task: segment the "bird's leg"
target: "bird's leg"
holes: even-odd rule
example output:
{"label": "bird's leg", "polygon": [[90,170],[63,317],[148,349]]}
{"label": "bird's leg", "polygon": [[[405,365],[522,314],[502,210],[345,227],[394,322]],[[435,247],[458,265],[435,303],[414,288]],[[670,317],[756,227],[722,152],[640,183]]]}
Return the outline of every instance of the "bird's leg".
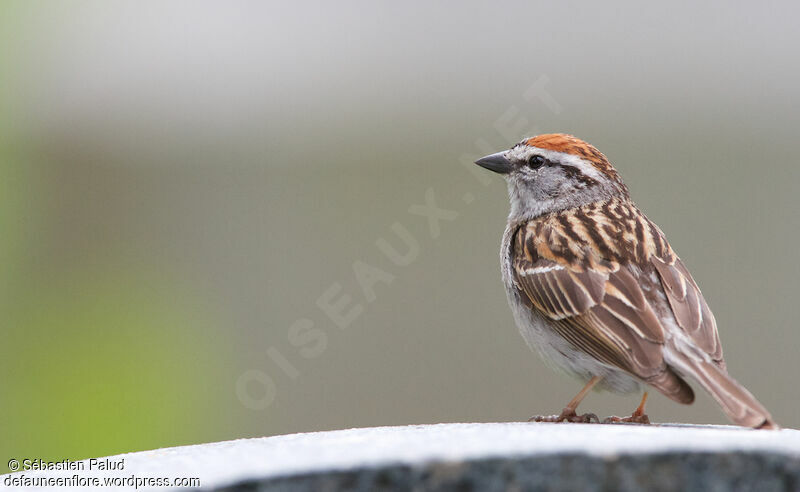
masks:
{"label": "bird's leg", "polygon": [[576,414],[577,407],[588,393],[602,378],[601,376],[593,376],[583,388],[566,406],[559,415],[545,416],[533,416],[527,421],[542,422],[562,422],[585,423],[599,423],[599,419],[595,414],[589,413],[581,415]]}
{"label": "bird's leg", "polygon": [[629,417],[622,418],[614,416],[608,417],[602,421],[604,423],[627,423],[650,424],[649,418],[644,411],[648,393],[645,391],[638,407]]}

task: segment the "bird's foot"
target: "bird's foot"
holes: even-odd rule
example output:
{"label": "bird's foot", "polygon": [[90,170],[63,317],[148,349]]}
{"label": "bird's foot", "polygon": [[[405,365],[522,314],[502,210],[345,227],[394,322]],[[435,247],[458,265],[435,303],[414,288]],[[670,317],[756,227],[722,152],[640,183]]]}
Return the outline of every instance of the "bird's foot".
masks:
{"label": "bird's foot", "polygon": [[594,413],[589,413],[580,415],[576,414],[575,409],[566,408],[558,415],[543,416],[541,415],[533,416],[527,420],[530,422],[549,422],[556,423],[560,422],[581,423],[599,423],[599,418]]}
{"label": "bird's foot", "polygon": [[651,424],[649,418],[645,413],[645,405],[648,397],[648,393],[644,392],[642,399],[637,409],[633,412],[631,416],[622,418],[615,416],[611,416],[604,419],[602,423],[604,424],[629,423],[647,425]]}
{"label": "bird's foot", "polygon": [[611,416],[604,419],[602,423],[605,424],[631,423],[638,424],[647,425],[651,424],[649,418],[646,414],[642,414],[638,415],[634,414],[632,416],[626,417]]}

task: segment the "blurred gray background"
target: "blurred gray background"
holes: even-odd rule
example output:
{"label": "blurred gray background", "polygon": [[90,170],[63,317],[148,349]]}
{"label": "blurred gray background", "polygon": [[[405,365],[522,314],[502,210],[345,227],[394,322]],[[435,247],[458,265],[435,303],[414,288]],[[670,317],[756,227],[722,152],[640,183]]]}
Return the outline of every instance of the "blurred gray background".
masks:
{"label": "blurred gray background", "polygon": [[[798,330],[798,154],[800,91],[798,7],[788,2],[756,6],[718,2],[646,6],[637,2],[601,3],[475,2],[12,2],[0,6],[0,307],[4,322],[0,353],[0,454],[7,457],[82,458],[180,444],[346,427],[444,422],[524,420],[532,414],[558,412],[581,384],[551,371],[526,347],[513,322],[500,280],[498,250],[508,205],[503,180],[472,169],[468,162],[538,132],[570,132],[598,146],[621,172],[639,206],[662,227],[702,288],[717,318],[730,371],[766,405],[783,426],[799,426],[796,390]],[[704,393],[688,408],[654,394],[647,410],[653,420],[726,424],[724,416]],[[581,408],[602,415],[629,413],[639,397],[591,394]],[[377,242],[408,252],[396,225],[417,247],[400,266],[386,256]],[[432,225],[419,211],[427,196],[449,214]],[[354,319],[341,327],[318,305],[327,302]],[[356,271],[376,282],[367,292],[358,284]]]}

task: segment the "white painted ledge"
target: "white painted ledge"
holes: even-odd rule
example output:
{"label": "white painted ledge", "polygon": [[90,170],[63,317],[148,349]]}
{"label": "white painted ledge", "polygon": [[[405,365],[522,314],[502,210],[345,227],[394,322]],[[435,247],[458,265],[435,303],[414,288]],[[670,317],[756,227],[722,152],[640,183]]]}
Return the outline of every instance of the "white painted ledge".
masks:
{"label": "white painted ledge", "polygon": [[[5,486],[7,477],[98,477],[127,477],[199,478],[202,489],[252,487],[247,490],[314,490],[323,486],[331,490],[369,490],[377,485],[396,490],[411,488],[447,490],[468,486],[478,489],[503,489],[513,485],[523,490],[583,488],[599,490],[631,490],[644,485],[665,490],[723,488],[738,484],[735,488],[746,489],[754,481],[762,490],[789,490],[800,485],[800,431],[786,429],[779,431],[760,431],[724,426],[654,426],[528,423],[477,423],[369,428],[287,435],[163,449],[109,457],[111,463],[124,459],[124,470],[89,470],[89,460],[82,461],[83,470],[49,471],[26,471],[0,476],[0,488],[19,489]],[[168,487],[144,487],[137,490],[172,490]],[[62,485],[34,490],[65,490]]]}

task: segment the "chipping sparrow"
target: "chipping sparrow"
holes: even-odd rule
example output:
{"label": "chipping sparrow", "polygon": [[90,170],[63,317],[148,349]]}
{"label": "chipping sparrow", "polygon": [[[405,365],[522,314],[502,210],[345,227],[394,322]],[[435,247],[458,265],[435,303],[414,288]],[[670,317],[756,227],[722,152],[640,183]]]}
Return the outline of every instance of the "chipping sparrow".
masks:
{"label": "chipping sparrow", "polygon": [[[695,393],[683,378],[692,377],[715,399],[730,420],[739,425],[761,428],[778,428],[767,410],[727,372],[714,317],[686,267],[671,248],[661,230],[636,207],[618,173],[594,146],[565,134],[545,134],[524,141],[505,151],[483,157],[476,164],[503,175],[507,181],[511,207],[501,247],[502,276],[515,320],[526,342],[556,367],[588,383],[558,416],[535,418],[540,421],[592,421],[593,415],[576,416],[576,407],[593,386],[621,393],[636,392],[644,382],[678,403],[693,403]],[[647,392],[633,416],[616,421],[648,422],[643,410]]]}

